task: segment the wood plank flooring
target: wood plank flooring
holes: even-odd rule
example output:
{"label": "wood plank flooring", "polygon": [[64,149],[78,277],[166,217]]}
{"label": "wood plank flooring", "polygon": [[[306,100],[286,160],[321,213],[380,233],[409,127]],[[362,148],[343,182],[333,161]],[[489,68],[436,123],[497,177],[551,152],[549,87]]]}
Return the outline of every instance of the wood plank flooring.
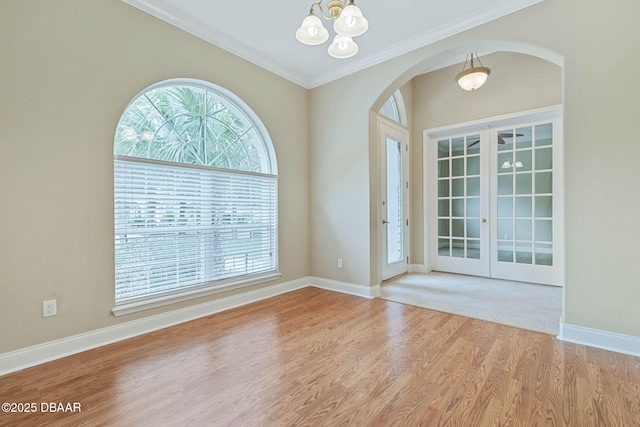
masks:
{"label": "wood plank flooring", "polygon": [[[0,402],[37,403],[37,413],[0,413],[0,425],[5,426],[387,426],[640,426],[640,358],[562,342],[550,335],[378,299],[371,300],[313,288],[307,288],[0,377]],[[82,412],[41,412],[41,402],[80,403]]]}

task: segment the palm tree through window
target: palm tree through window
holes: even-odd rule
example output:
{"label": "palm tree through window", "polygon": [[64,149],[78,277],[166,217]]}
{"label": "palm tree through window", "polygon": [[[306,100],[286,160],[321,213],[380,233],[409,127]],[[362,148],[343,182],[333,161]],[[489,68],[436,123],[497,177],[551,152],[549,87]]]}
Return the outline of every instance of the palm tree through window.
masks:
{"label": "palm tree through window", "polygon": [[125,110],[118,124],[114,141],[115,264],[116,304],[199,287],[222,286],[234,281],[277,271],[277,179],[275,157],[269,136],[259,120],[241,100],[223,89],[204,82],[172,81],[153,86],[134,98]]}

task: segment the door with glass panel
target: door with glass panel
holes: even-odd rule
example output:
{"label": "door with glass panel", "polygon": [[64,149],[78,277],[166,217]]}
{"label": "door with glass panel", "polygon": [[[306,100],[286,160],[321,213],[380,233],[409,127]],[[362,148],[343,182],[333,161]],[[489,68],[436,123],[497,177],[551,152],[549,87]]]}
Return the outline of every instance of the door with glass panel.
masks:
{"label": "door with glass panel", "polygon": [[430,244],[429,254],[430,268],[434,270],[482,276],[489,276],[489,226],[487,222],[489,205],[487,176],[488,172],[487,132],[477,132],[464,135],[447,136],[431,139],[427,148],[430,161],[427,171],[431,197],[428,211]]}
{"label": "door with glass panel", "polygon": [[559,149],[560,120],[549,120],[541,122],[518,126],[500,127],[490,133],[494,152],[492,191],[495,195],[492,199],[493,222],[496,226],[492,236],[493,254],[491,264],[492,277],[547,284],[561,284],[559,264],[561,237],[559,229],[561,225],[556,219],[560,204],[560,184],[561,178],[558,158],[561,153]]}
{"label": "door with glass panel", "polygon": [[399,125],[380,119],[378,128],[379,142],[379,153],[381,160],[380,183],[381,195],[380,193],[382,255],[382,280],[384,280],[408,272],[408,220],[407,216],[408,206],[408,131]]}
{"label": "door with glass panel", "polygon": [[563,259],[562,201],[561,120],[559,109],[552,108],[530,115],[525,114],[465,127],[469,129],[485,129],[474,132],[456,133],[455,129],[425,131],[426,148],[425,205],[427,232],[427,267],[433,270],[544,284],[561,285]]}

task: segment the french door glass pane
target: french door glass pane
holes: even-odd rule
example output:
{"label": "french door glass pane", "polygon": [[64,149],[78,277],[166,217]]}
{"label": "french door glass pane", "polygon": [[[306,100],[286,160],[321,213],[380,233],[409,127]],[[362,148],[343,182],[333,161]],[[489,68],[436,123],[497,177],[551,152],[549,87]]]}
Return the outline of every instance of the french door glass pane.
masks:
{"label": "french door glass pane", "polygon": [[462,158],[457,158],[452,160],[451,167],[451,174],[453,177],[457,177],[464,176],[464,159]]}
{"label": "french door glass pane", "polygon": [[474,259],[480,259],[480,240],[468,240],[467,243],[467,258]]}
{"label": "french door glass pane", "polygon": [[478,156],[473,156],[471,157],[467,157],[467,175],[479,175],[480,173],[480,157]]}
{"label": "french door glass pane", "polygon": [[389,264],[403,260],[404,256],[403,247],[403,224],[404,220],[403,216],[402,159],[402,143],[387,136],[386,144],[387,158],[387,210],[386,215],[388,223],[387,226],[387,261]]}
{"label": "french door glass pane", "polygon": [[532,197],[524,196],[519,196],[521,197],[516,197],[515,201],[516,217],[521,218],[531,218],[532,214]]}
{"label": "french door glass pane", "polygon": [[552,144],[552,126],[551,122],[546,124],[536,125],[535,128],[535,147],[549,146],[553,145]]}
{"label": "french door glass pane", "polygon": [[552,148],[539,148],[535,150],[535,155],[536,169],[539,170],[552,169],[553,165],[552,158]]}
{"label": "french door glass pane", "polygon": [[509,218],[513,217],[513,197],[506,196],[508,197],[498,197],[498,218]]}
{"label": "french door glass pane", "polygon": [[443,177],[449,177],[449,161],[450,160],[446,159],[444,160],[440,160],[438,163],[438,177],[442,178]]}
{"label": "french door glass pane", "polygon": [[515,130],[516,149],[518,150],[522,149],[531,148],[532,146],[532,127],[522,127],[524,128],[519,128]]}
{"label": "french door glass pane", "polygon": [[498,185],[497,216],[498,262],[529,264],[553,266],[553,174],[552,123],[540,125],[500,130],[497,137]]}
{"label": "french door glass pane", "polygon": [[480,198],[478,197],[468,197],[467,200],[467,217],[471,217],[478,218],[480,217]]}
{"label": "french door glass pane", "polygon": [[445,256],[449,257],[451,253],[450,246],[450,240],[448,239],[438,239],[438,255],[441,256]]}

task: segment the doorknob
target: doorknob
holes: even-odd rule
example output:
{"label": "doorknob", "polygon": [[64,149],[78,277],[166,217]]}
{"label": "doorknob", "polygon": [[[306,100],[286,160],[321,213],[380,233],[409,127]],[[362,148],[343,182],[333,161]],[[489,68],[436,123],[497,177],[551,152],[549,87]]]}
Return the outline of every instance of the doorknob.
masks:
{"label": "doorknob", "polygon": [[482,223],[486,223],[487,221],[487,219],[485,218],[481,218],[480,221]]}
{"label": "doorknob", "polygon": [[384,221],[383,219],[382,224],[385,225],[389,224],[389,222],[385,220]]}

